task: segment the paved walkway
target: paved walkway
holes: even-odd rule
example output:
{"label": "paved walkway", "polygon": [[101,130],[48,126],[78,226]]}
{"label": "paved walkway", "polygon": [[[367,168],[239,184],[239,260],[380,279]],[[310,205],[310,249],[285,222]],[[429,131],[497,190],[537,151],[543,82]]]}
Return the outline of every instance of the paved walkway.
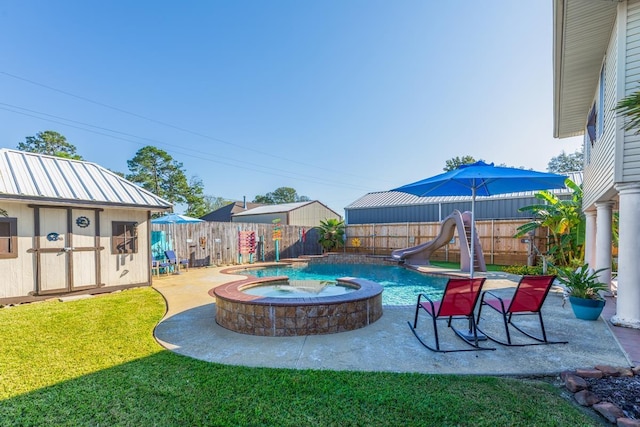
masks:
{"label": "paved walkway", "polygon": [[[630,339],[637,344],[640,340],[640,331],[612,327],[603,320],[585,321],[575,319],[569,306],[562,308],[562,298],[559,292],[551,292],[543,308],[543,315],[549,339],[561,341],[566,340],[568,344],[544,345],[525,347],[505,347],[497,345],[495,351],[448,353],[434,353],[420,345],[413,335],[407,323],[414,315],[414,307],[384,307],[383,317],[373,324],[358,330],[334,334],[297,337],[262,337],[239,334],[218,326],[215,321],[215,302],[208,292],[213,287],[245,276],[222,275],[219,268],[202,268],[154,279],[154,286],[167,300],[167,313],[155,330],[156,339],[168,349],[198,359],[222,364],[284,368],[466,374],[515,375],[555,374],[564,370],[589,367],[601,364],[616,366],[636,366],[640,355],[626,345]],[[491,275],[484,286],[508,293],[516,284],[506,275]],[[440,326],[442,346],[459,348],[465,346],[442,322]],[[485,318],[484,310],[482,325],[490,330],[501,325],[501,318]],[[525,316],[520,324],[536,326],[536,316]],[[420,319],[426,339],[430,339],[426,316]],[[612,329],[624,329],[621,334],[612,333]],[[609,311],[614,303],[607,302]],[[488,316],[495,312],[487,310]]]}

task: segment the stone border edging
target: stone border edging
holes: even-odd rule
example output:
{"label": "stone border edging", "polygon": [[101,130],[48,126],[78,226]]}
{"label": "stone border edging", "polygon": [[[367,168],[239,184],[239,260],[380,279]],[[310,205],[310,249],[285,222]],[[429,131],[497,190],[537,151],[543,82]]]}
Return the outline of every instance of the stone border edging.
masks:
{"label": "stone border edging", "polygon": [[640,420],[626,417],[622,409],[613,403],[609,402],[603,402],[601,398],[589,390],[589,386],[585,378],[593,378],[597,379],[609,377],[629,377],[640,376],[640,366],[629,368],[617,368],[606,365],[598,365],[591,369],[577,369],[574,371],[564,371],[560,375],[566,389],[572,393],[576,402],[582,406],[592,408],[609,422],[622,427],[640,427]]}

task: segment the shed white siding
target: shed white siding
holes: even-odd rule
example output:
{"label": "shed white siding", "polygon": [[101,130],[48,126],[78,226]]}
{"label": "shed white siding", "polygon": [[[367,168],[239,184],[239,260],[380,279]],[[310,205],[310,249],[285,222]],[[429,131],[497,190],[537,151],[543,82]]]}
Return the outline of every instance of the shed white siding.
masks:
{"label": "shed white siding", "polygon": [[[104,284],[104,290],[110,287],[149,284],[149,252],[147,211],[127,208],[119,209],[107,209],[99,212],[100,222],[99,246],[104,248],[99,252],[100,264],[100,283]],[[16,298],[34,294],[37,288],[34,255],[34,210],[28,203],[18,202],[4,202],[0,201],[0,208],[6,210],[9,216],[17,218],[17,248],[18,257],[12,258],[0,259],[0,268],[2,272],[0,283],[0,298]],[[112,221],[126,221],[137,222],[138,248],[137,252],[132,254],[112,254]],[[85,283],[95,283],[95,270],[93,266],[93,252],[74,252],[74,261],[73,280],[76,284]],[[83,235],[83,229],[73,223],[73,247],[94,246],[95,236],[91,234]],[[58,267],[49,263],[59,257],[54,257],[42,262],[44,269],[57,268],[66,269],[65,263],[61,261]],[[94,213],[80,208],[73,208],[73,217],[85,215],[92,220]],[[44,236],[51,231],[61,231],[47,228],[47,216],[41,219],[41,232]],[[60,215],[64,217],[66,211],[60,210]]]}
{"label": "shed white siding", "polygon": [[[132,285],[148,283],[149,277],[150,244],[148,237],[150,223],[147,219],[147,211],[124,209],[110,209],[101,212],[101,229],[100,238],[101,246],[105,248],[101,253],[102,275],[102,282],[109,286],[115,286]],[[137,254],[113,254],[111,238],[112,232],[112,221],[126,221],[137,222],[138,248]]]}
{"label": "shed white siding", "polygon": [[34,219],[33,210],[25,204],[6,204],[0,203],[0,208],[4,209],[8,212],[10,217],[18,217],[17,230],[18,236],[17,241],[17,245],[19,256],[16,258],[0,259],[0,265],[2,277],[0,281],[0,298],[5,298],[23,295],[27,295],[31,291],[35,290],[35,280],[34,259],[32,255],[26,252],[33,246],[33,241]]}

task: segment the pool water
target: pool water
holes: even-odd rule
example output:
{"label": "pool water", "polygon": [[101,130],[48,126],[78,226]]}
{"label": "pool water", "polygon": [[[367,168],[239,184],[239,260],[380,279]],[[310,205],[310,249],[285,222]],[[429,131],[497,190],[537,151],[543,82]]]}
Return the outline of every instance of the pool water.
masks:
{"label": "pool water", "polygon": [[334,281],[316,280],[290,280],[286,282],[266,285],[260,285],[241,290],[245,293],[256,296],[280,298],[292,298],[321,297],[343,295],[355,291],[356,287],[341,284]]}
{"label": "pool water", "polygon": [[280,266],[261,268],[246,268],[238,272],[258,277],[287,276],[290,281],[297,280],[311,280],[335,282],[338,277],[352,277],[366,279],[379,283],[384,289],[382,295],[384,305],[399,306],[416,304],[418,294],[423,293],[434,299],[439,299],[442,295],[447,279],[442,277],[429,276],[397,266],[364,265],[360,264],[311,264],[303,266]]}

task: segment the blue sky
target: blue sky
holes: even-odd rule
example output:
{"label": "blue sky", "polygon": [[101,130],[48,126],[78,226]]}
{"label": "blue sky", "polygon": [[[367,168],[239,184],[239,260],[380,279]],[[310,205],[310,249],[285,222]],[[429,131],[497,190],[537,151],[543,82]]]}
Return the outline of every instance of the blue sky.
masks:
{"label": "blue sky", "polygon": [[220,1],[8,1],[0,2],[0,147],[11,148],[40,131],[54,130],[66,136],[85,159],[127,174],[127,162],[144,145],[156,145],[182,163],[188,177],[196,175],[204,181],[206,194],[242,201],[287,185],[343,214],[343,208],[370,191],[383,191],[437,174],[451,157],[468,155],[491,162],[545,171],[549,160],[563,151],[572,153],[581,146],[581,137],[559,140],[552,138],[552,15],[551,0],[429,2],[424,0]]}

